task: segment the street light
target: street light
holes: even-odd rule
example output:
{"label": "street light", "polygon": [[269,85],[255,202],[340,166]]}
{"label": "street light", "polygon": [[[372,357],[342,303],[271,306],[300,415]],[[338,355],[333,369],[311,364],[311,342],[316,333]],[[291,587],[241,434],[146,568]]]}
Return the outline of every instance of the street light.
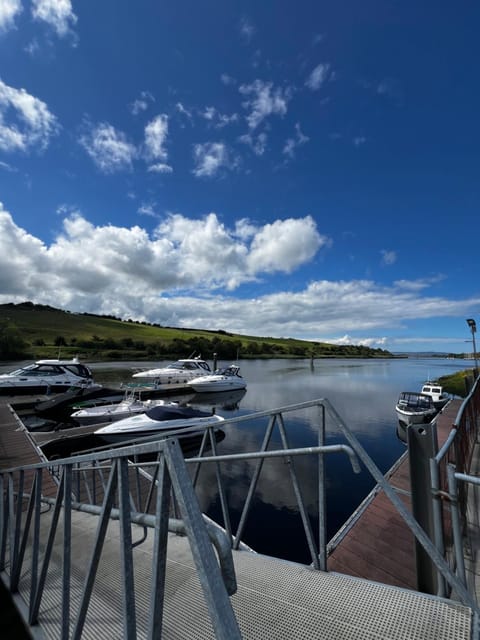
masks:
{"label": "street light", "polygon": [[475,376],[477,375],[478,367],[477,363],[476,348],[475,338],[476,328],[476,323],[474,319],[470,318],[465,320],[470,328],[472,334],[473,350],[473,355],[475,363]]}

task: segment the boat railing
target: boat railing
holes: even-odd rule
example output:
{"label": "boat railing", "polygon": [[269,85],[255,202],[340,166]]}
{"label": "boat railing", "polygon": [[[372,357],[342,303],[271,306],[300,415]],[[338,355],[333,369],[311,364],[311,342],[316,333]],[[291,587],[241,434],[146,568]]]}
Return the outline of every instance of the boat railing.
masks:
{"label": "boat railing", "polygon": [[[436,569],[460,601],[478,613],[477,605],[465,585],[409,511],[400,497],[328,400],[320,399],[224,420],[222,429],[254,419],[256,427],[265,426],[260,450],[242,453],[218,454],[214,427],[205,429],[197,456],[185,458],[176,437],[90,453],[15,469],[0,470],[0,573],[9,576],[10,592],[28,592],[28,623],[34,626],[39,619],[56,535],[63,535],[62,612],[60,618],[65,630],[62,637],[69,638],[68,628],[74,629],[71,637],[81,637],[83,621],[91,599],[109,521],[112,517],[119,520],[125,638],[134,636],[136,594],[133,583],[133,549],[144,541],[149,530],[153,530],[154,542],[149,619],[149,637],[161,637],[162,612],[166,565],[167,531],[183,527],[189,541],[212,623],[219,638],[240,638],[229,597],[236,585],[230,549],[241,549],[243,535],[257,491],[264,464],[267,459],[284,459],[286,463],[314,568],[327,571],[327,534],[325,457],[339,453],[348,457],[353,472],[359,472],[361,462],[390,500],[433,562]],[[74,608],[71,602],[72,511],[82,510],[99,515],[80,603]],[[223,534],[214,533],[203,515],[195,488],[204,465],[214,465],[219,501],[221,505]],[[252,475],[243,508],[235,532],[230,521],[228,496],[223,475],[228,475],[228,465],[251,461]],[[315,540],[296,465],[298,456],[315,456],[317,466],[318,536]],[[294,419],[303,411],[311,412],[310,423],[316,425],[316,444],[308,447],[291,447],[287,430],[287,417]],[[327,426],[343,436],[342,443],[326,444]]]}
{"label": "boat railing", "polygon": [[[445,557],[453,571],[457,572],[464,585],[468,586],[465,570],[465,556],[472,556],[473,538],[480,539],[480,527],[476,508],[472,509],[472,501],[476,501],[478,479],[472,472],[477,463],[480,426],[480,376],[474,383],[469,393],[460,406],[450,432],[443,445],[429,461],[430,467],[432,511],[432,536],[440,553]],[[438,595],[443,596],[448,595],[449,589],[441,577],[437,575]]]}

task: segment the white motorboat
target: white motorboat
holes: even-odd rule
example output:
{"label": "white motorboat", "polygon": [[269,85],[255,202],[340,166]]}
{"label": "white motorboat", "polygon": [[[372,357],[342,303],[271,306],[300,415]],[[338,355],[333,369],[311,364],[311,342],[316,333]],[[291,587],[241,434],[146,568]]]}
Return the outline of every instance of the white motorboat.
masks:
{"label": "white motorboat", "polygon": [[89,387],[100,386],[95,383],[90,369],[85,365],[80,363],[77,357],[71,360],[53,359],[40,360],[9,373],[0,375],[0,393],[11,394],[63,392],[73,387]]}
{"label": "white motorboat", "polygon": [[431,397],[434,405],[439,411],[447,404],[450,399],[450,397],[443,392],[443,388],[438,383],[430,381],[426,381],[422,386],[421,393],[427,395]]}
{"label": "white motorboat", "polygon": [[130,441],[154,435],[164,436],[171,435],[188,428],[191,433],[209,426],[217,425],[225,419],[218,415],[198,410],[191,407],[177,405],[173,403],[156,406],[144,413],[114,422],[94,431],[94,435],[106,443],[116,444],[120,442]]}
{"label": "white motorboat", "polygon": [[240,368],[233,364],[222,369],[218,369],[210,374],[197,377],[189,381],[187,385],[192,388],[198,393],[205,392],[219,392],[245,389],[247,385],[246,381],[240,374]]}
{"label": "white motorboat", "polygon": [[211,369],[208,363],[202,359],[197,357],[195,358],[181,359],[162,368],[157,368],[138,372],[133,374],[133,378],[138,378],[152,381],[157,385],[180,384],[185,384],[193,378],[211,373]]}
{"label": "white motorboat", "polygon": [[431,397],[428,395],[416,392],[401,392],[396,405],[396,412],[400,423],[405,427],[414,424],[425,424],[431,422],[438,412],[438,410],[435,406]]}
{"label": "white motorboat", "polygon": [[73,412],[70,417],[76,422],[82,426],[107,422],[109,423],[124,419],[145,412],[155,406],[170,404],[178,406],[178,403],[168,403],[163,400],[141,399],[141,392],[128,391],[122,401],[116,403],[106,404],[101,404],[83,407]]}

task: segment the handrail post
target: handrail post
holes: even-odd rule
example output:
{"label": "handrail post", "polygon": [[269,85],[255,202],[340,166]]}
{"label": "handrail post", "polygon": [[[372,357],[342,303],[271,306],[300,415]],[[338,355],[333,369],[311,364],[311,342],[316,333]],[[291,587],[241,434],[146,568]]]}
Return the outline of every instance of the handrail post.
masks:
{"label": "handrail post", "polygon": [[[326,534],[326,503],[325,480],[325,468],[324,453],[318,454],[318,524],[319,528],[318,537],[318,562],[320,571],[327,571],[327,558],[326,547],[327,543]],[[325,408],[322,404],[320,408],[321,412],[321,422],[318,429],[318,446],[322,448],[325,444]]]}
{"label": "handrail post", "polygon": [[[434,533],[434,543],[440,554],[445,558],[444,530],[443,521],[443,507],[439,493],[441,489],[440,482],[439,464],[435,458],[430,458],[430,477],[433,500],[432,509],[432,518]],[[437,569],[437,582],[438,586],[437,593],[438,597],[446,597],[446,583],[441,573]]]}
{"label": "handrail post", "polygon": [[[430,539],[435,540],[434,511],[434,499],[432,494],[429,459],[434,458],[438,450],[436,425],[434,421],[427,424],[412,424],[407,429],[407,438],[409,457],[412,500],[412,512],[415,519]],[[436,594],[439,588],[437,569],[434,563],[422,545],[416,539],[415,544],[415,554],[418,590],[430,594]]]}

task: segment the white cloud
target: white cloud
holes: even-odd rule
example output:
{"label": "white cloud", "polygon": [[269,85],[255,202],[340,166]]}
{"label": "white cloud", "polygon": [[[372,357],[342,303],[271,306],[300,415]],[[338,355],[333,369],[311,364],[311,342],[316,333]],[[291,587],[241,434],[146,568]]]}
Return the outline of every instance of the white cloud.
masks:
{"label": "white cloud", "polygon": [[[241,284],[255,279],[258,272],[273,271],[289,271],[311,257],[311,252],[299,247],[305,245],[305,225],[313,236],[318,235],[315,229],[311,229],[309,221],[278,221],[272,225],[257,228],[245,221],[235,229],[226,228],[213,212],[200,219],[191,220],[179,214],[172,214],[159,224],[152,236],[138,226],[127,228],[112,225],[94,226],[72,207],[63,204],[58,211],[66,216],[63,220],[63,230],[49,247],[15,224],[10,214],[0,204],[0,290],[4,299],[13,295],[39,301],[54,297],[69,305],[78,298],[76,309],[88,304],[88,311],[91,307],[90,296],[102,298],[109,304],[116,304],[130,297],[140,300],[144,295],[151,299],[159,295],[177,290],[233,289]],[[155,216],[153,205],[143,204],[139,212]],[[268,259],[258,257],[261,251],[268,252]],[[287,234],[295,231],[295,237],[288,241]],[[239,229],[243,229],[243,238],[239,237]]]}
{"label": "white cloud", "polygon": [[446,276],[439,274],[432,277],[414,280],[399,280],[395,281],[394,285],[400,289],[404,289],[410,291],[419,291],[430,287],[444,280]]}
{"label": "white cloud", "polygon": [[251,22],[247,18],[243,18],[240,22],[240,33],[243,38],[249,43],[253,37],[255,33],[255,28]]}
{"label": "white cloud", "polygon": [[212,106],[207,106],[201,113],[200,111],[200,116],[212,124],[216,128],[222,128],[232,123],[237,122],[239,118],[238,114],[234,113],[230,115],[219,113],[216,108]]}
{"label": "white cloud", "polygon": [[397,255],[395,251],[387,250],[383,250],[381,251],[382,259],[382,264],[387,266],[391,265],[395,263],[397,259]]}
{"label": "white cloud", "polygon": [[173,168],[169,165],[164,163],[155,163],[148,166],[148,172],[159,173],[171,173],[173,172]]}
{"label": "white cloud", "polygon": [[305,263],[312,259],[320,247],[329,246],[329,240],[317,232],[315,220],[310,216],[300,219],[278,220],[271,224],[265,225],[254,237],[251,247],[251,251],[247,261],[251,273],[283,271],[290,272],[300,264]]}
{"label": "white cloud", "polygon": [[299,123],[295,124],[295,136],[291,138],[287,139],[282,153],[292,160],[295,156],[296,149],[309,141],[308,137],[302,133]]}
{"label": "white cloud", "polygon": [[0,5],[0,32],[10,30],[14,25],[14,20],[21,12],[23,10],[22,5],[20,0],[1,0]]}
{"label": "white cloud", "polygon": [[134,115],[137,115],[142,112],[147,110],[150,104],[151,103],[155,102],[154,98],[150,92],[146,91],[142,91],[139,98],[136,99],[130,106],[131,113]]}
{"label": "white cloud", "polygon": [[25,152],[33,148],[40,151],[44,151],[48,145],[51,137],[57,133],[59,129],[56,117],[49,111],[46,103],[28,93],[23,89],[16,89],[7,85],[0,79],[0,149],[8,152],[13,151],[21,151]]}
{"label": "white cloud", "polygon": [[160,160],[165,161],[168,156],[166,149],[164,147],[168,133],[168,116],[165,114],[160,114],[149,122],[145,129],[145,143],[147,158],[153,160]]}
{"label": "white cloud", "polygon": [[0,162],[0,169],[10,172],[16,172],[17,170],[16,168],[12,166],[5,162],[1,161]]}
{"label": "white cloud", "polygon": [[9,212],[0,205],[0,303],[30,300],[36,303],[51,304],[70,310],[110,314],[174,326],[219,327],[242,334],[299,337],[327,342],[385,345],[384,335],[394,329],[402,331],[407,321],[443,317],[464,317],[480,307],[480,297],[458,300],[424,295],[413,287],[381,286],[372,281],[337,281],[317,280],[297,291],[280,290],[275,293],[255,297],[235,296],[233,291],[241,284],[269,278],[269,273],[291,271],[312,259],[318,249],[329,245],[330,241],[319,233],[312,218],[277,220],[268,225],[258,226],[246,219],[238,221],[235,229],[228,229],[213,212],[200,219],[191,220],[180,214],[172,214],[160,223],[152,235],[137,225],[127,228],[112,225],[95,226],[71,206],[62,206],[58,213],[66,213],[61,232],[49,246],[14,223]]}
{"label": "white cloud", "polygon": [[245,134],[239,137],[239,141],[249,146],[257,156],[263,155],[266,149],[267,145],[267,137],[266,133],[262,132],[256,136],[249,133]]}
{"label": "white cloud", "polygon": [[224,168],[230,168],[233,166],[230,160],[228,149],[224,143],[219,143],[209,142],[207,143],[194,145],[193,152],[195,166],[193,170],[194,175],[198,177],[212,177],[216,175]]}
{"label": "white cloud", "polygon": [[187,117],[188,120],[192,120],[192,116],[191,111],[184,106],[180,101],[176,105],[176,110],[181,114]]}
{"label": "white cloud", "polygon": [[360,338],[355,338],[347,334],[341,337],[328,340],[328,343],[342,346],[353,345],[360,345],[375,348],[386,348],[387,343],[388,341],[386,337]]}
{"label": "white cloud", "polygon": [[154,207],[152,204],[142,203],[142,205],[138,208],[138,212],[142,215],[146,215],[148,216],[157,218],[159,216],[158,215],[155,211]]}
{"label": "white cloud", "polygon": [[46,22],[53,28],[61,38],[71,32],[71,26],[76,25],[77,17],[73,12],[72,6],[70,0],[32,0],[32,14],[34,19]]}
{"label": "white cloud", "polygon": [[258,79],[249,85],[241,85],[239,90],[242,95],[249,97],[243,104],[244,108],[250,110],[247,120],[250,129],[254,129],[266,118],[271,115],[277,115],[284,116],[287,112],[287,105],[290,98],[290,92],[288,89],[284,90],[278,87],[274,88],[272,82],[263,82]]}
{"label": "white cloud", "polygon": [[236,84],[236,80],[227,74],[226,73],[222,73],[224,74],[221,74],[221,82],[226,86],[228,86]]}
{"label": "white cloud", "polygon": [[124,133],[116,130],[113,126],[107,123],[100,123],[94,127],[87,125],[88,131],[80,137],[79,141],[99,169],[105,173],[113,173],[117,171],[131,169],[133,159],[136,157],[137,153],[136,147],[128,141]]}
{"label": "white cloud", "polygon": [[319,90],[329,77],[330,71],[330,65],[327,63],[321,63],[314,68],[307,79],[305,85],[313,91]]}

